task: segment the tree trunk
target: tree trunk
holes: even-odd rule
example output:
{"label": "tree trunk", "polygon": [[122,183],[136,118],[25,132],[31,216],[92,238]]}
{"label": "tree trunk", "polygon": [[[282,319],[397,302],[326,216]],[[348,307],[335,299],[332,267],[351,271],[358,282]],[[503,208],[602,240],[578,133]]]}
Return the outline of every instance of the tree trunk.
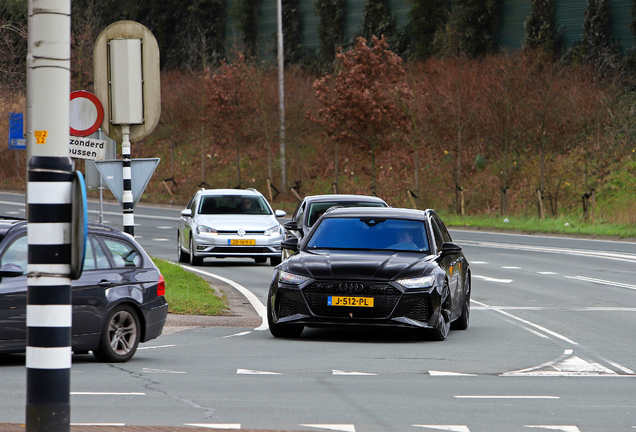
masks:
{"label": "tree trunk", "polygon": [[372,173],[372,185],[371,189],[372,193],[373,196],[377,196],[376,191],[376,170],[375,149],[375,144],[372,143],[371,145]]}
{"label": "tree trunk", "polygon": [[236,146],[236,160],[237,184],[237,188],[241,188],[241,178],[240,159],[240,154],[239,145],[237,141]]}
{"label": "tree trunk", "polygon": [[339,147],[337,141],[335,144],[335,165],[334,169],[335,179],[334,183],[335,187],[335,190],[337,190],[338,184],[338,155]]}

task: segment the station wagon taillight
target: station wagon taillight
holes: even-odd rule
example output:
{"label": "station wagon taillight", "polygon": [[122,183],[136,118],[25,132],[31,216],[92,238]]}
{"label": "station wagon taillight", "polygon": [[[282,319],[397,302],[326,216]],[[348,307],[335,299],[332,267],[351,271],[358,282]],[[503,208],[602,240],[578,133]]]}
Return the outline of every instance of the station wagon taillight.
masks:
{"label": "station wagon taillight", "polygon": [[165,296],[165,282],[164,278],[160,273],[159,280],[157,286],[157,295],[160,296]]}

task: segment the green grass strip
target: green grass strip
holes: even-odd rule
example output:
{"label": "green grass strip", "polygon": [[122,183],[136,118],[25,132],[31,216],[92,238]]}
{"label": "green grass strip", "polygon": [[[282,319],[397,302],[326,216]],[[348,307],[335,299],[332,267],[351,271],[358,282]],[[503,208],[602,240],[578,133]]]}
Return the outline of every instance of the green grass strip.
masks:
{"label": "green grass strip", "polygon": [[516,215],[506,216],[487,216],[483,215],[473,216],[462,216],[450,213],[441,213],[442,218],[448,227],[457,228],[491,228],[504,231],[514,231],[526,233],[539,233],[593,237],[606,237],[622,239],[636,238],[636,226],[605,223],[601,221],[591,222],[585,222],[582,217],[574,215],[556,217],[546,217],[544,221],[534,217]]}
{"label": "green grass strip", "polygon": [[214,316],[221,315],[229,311],[227,299],[225,295],[217,292],[212,288],[209,283],[197,275],[184,269],[180,266],[171,262],[157,258],[153,258],[153,260],[160,270],[165,279],[166,287],[166,299],[168,303],[170,313],[178,314]]}

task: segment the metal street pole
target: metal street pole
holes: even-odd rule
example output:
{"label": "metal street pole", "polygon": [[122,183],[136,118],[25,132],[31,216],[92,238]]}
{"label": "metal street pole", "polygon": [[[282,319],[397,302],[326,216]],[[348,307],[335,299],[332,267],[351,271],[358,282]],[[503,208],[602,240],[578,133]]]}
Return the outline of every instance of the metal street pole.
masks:
{"label": "metal street pole", "polygon": [[27,301],[26,393],[26,431],[70,431],[70,379],[71,357],[71,253],[73,164],[69,156],[70,32],[71,0],[28,0],[29,26],[27,69],[27,104],[29,116],[26,142],[31,143],[27,180],[28,230]]}
{"label": "metal street pole", "polygon": [[277,9],[278,35],[277,39],[278,43],[278,70],[279,92],[279,139],[280,161],[281,177],[280,190],[284,192],[287,190],[286,158],[285,115],[284,92],[284,55],[283,42],[282,19],[282,0],[277,0]]}

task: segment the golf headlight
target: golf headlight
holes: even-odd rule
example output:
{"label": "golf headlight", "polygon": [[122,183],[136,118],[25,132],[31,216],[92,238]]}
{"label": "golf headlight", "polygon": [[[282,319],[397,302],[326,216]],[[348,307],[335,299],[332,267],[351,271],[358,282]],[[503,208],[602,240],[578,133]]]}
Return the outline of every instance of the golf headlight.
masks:
{"label": "golf headlight", "polygon": [[307,277],[293,274],[283,271],[281,271],[279,275],[279,282],[292,285],[299,285],[308,280],[309,278]]}
{"label": "golf headlight", "polygon": [[408,289],[421,288],[427,288],[433,286],[435,282],[435,276],[430,275],[428,276],[397,280],[396,282]]}
{"label": "golf headlight", "polygon": [[200,225],[202,226],[198,226],[196,230],[198,235],[203,236],[209,237],[218,236],[218,231],[212,228],[205,226]]}
{"label": "golf headlight", "polygon": [[271,236],[275,235],[280,234],[280,225],[276,225],[264,231],[264,235],[267,236]]}

